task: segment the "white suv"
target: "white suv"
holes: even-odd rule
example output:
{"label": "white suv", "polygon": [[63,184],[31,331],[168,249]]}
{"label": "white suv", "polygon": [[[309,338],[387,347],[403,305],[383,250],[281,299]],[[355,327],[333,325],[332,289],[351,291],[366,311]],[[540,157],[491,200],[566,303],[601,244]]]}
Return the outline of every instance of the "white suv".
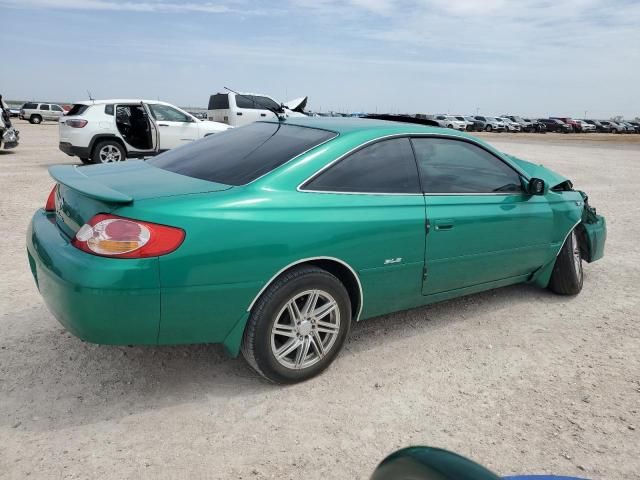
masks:
{"label": "white suv", "polygon": [[226,130],[231,127],[220,123],[200,120],[179,108],[165,102],[135,99],[131,100],[95,100],[76,103],[66,115],[59,119],[59,149],[70,156],[77,156],[85,163],[104,163],[122,161],[132,157],[139,158],[154,155],[200,138]]}
{"label": "white suv", "polygon": [[460,120],[454,116],[450,115],[436,115],[435,120],[443,127],[449,128],[462,131],[466,130],[468,125],[466,120]]}
{"label": "white suv", "polygon": [[286,117],[305,117],[304,111],[307,101],[307,97],[303,97],[280,104],[271,97],[261,94],[228,92],[215,94],[210,96],[208,108],[208,120],[220,122],[236,127],[244,125],[260,120],[277,118],[276,110]]}

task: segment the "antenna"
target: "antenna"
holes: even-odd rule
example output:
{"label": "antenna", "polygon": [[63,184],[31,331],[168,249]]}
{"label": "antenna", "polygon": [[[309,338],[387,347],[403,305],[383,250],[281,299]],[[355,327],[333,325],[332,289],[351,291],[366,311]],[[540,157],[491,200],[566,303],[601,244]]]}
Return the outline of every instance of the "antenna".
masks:
{"label": "antenna", "polygon": [[94,101],[94,99],[93,99],[90,91],[88,90],[87,89],[88,96],[90,101]]}
{"label": "antenna", "polygon": [[272,107],[262,103],[254,98],[249,97],[239,93],[227,87],[222,87],[225,89],[237,95],[250,101],[254,102],[259,105],[275,114],[278,120],[282,121],[286,119],[284,107],[281,103],[279,111]]}

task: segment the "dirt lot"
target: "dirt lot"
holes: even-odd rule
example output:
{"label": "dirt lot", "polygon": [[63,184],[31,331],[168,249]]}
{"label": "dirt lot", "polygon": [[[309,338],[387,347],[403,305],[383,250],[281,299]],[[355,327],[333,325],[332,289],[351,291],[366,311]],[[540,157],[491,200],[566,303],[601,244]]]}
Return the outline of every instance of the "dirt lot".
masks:
{"label": "dirt lot", "polygon": [[57,127],[52,123],[34,126],[18,121],[23,143],[13,152],[0,154],[0,212],[2,265],[0,279],[0,478],[189,478],[366,479],[379,461],[396,448],[418,444],[441,446],[475,458],[501,474],[522,473],[572,474],[593,479],[640,479],[640,201],[640,136],[599,136],[499,134],[482,135],[504,151],[545,164],[572,178],[608,219],[609,237],[605,259],[585,268],[585,288],[577,298],[563,298],[529,286],[515,286],[356,324],[344,352],[326,374],[304,384],[285,388],[267,385],[240,359],[228,359],[217,346],[137,348],[96,346],[84,343],[66,333],[45,308],[31,279],[25,252],[25,231],[32,212],[43,205],[53,183],[46,173],[48,165],[74,161],[57,150]]}

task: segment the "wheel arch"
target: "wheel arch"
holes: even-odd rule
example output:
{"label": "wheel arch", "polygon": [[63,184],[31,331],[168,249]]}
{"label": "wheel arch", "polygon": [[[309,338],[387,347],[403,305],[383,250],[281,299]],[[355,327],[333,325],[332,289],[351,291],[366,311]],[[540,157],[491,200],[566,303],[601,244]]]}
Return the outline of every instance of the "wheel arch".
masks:
{"label": "wheel arch", "polygon": [[335,257],[323,256],[300,259],[290,263],[275,273],[264,285],[254,298],[246,310],[250,312],[257,301],[271,284],[279,277],[290,270],[301,265],[314,265],[327,271],[340,280],[347,290],[350,299],[352,310],[352,318],[358,322],[363,306],[363,293],[361,281],[356,271],[346,262]]}
{"label": "wheel arch", "polygon": [[106,140],[112,140],[120,144],[124,150],[127,157],[129,153],[125,144],[117,135],[104,133],[95,135],[93,136],[89,144],[89,153],[90,157],[88,158],[93,158],[94,150],[95,146],[100,142]]}

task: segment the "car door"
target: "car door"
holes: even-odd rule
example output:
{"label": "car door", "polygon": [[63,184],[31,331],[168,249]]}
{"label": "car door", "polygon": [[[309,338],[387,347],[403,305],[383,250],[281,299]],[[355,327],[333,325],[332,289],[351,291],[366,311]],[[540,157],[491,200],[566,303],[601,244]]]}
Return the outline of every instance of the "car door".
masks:
{"label": "car door", "polygon": [[51,106],[51,119],[53,120],[57,120],[63,115],[64,111],[59,105],[53,104]]}
{"label": "car door", "polygon": [[433,137],[412,138],[424,193],[428,230],[426,240],[423,294],[430,295],[491,282],[529,275],[548,261],[549,249],[552,242],[553,212],[545,197],[528,195],[523,190],[521,174],[503,160],[480,145],[470,141]]}
{"label": "car door", "polygon": [[199,132],[196,121],[189,115],[171,106],[163,104],[148,103],[151,114],[158,128],[159,142],[159,150],[162,151],[171,149],[188,143],[197,139]]}
{"label": "car door", "polygon": [[51,116],[50,105],[48,104],[40,104],[38,113],[41,115],[43,120],[51,120]]}
{"label": "car door", "polygon": [[315,223],[307,230],[310,246],[315,244],[313,228],[323,229],[320,238],[331,232],[331,255],[344,259],[357,270],[366,297],[364,318],[418,305],[422,302],[421,286],[424,263],[425,229],[424,197],[421,193],[416,165],[409,138],[392,138],[365,145],[320,173],[299,189],[304,192],[318,192],[301,200],[310,204],[309,214]]}

